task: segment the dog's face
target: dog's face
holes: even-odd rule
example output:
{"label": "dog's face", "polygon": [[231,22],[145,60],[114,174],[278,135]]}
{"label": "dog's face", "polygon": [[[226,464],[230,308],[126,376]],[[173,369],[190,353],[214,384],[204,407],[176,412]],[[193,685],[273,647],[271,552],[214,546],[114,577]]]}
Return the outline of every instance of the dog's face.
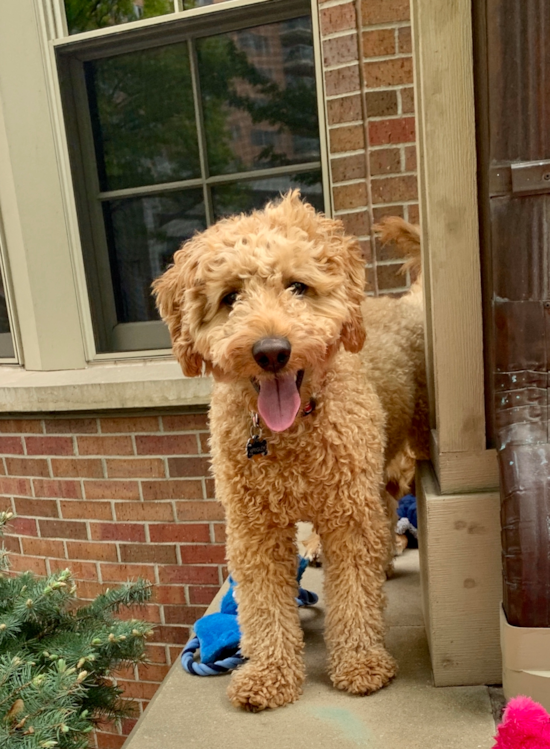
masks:
{"label": "dog's face", "polygon": [[224,219],[186,243],[174,256],[174,265],[153,284],[159,309],[170,330],[174,353],[187,377],[202,374],[203,362],[216,379],[243,383],[257,400],[257,409],[268,426],[275,431],[283,431],[293,423],[308,390],[312,390],[341,344],[349,351],[359,352],[365,339],[361,310],[365,283],[364,263],[357,241],[344,235],[341,224],[318,214],[294,192],[280,201],[250,215]]}

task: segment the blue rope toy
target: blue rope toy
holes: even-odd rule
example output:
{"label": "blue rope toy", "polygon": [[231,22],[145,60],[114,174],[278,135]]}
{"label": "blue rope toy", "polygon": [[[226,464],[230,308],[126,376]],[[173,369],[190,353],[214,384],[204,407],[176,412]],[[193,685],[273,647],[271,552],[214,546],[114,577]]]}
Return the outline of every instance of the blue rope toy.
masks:
{"label": "blue rope toy", "polygon": [[[231,576],[229,582],[229,589],[222,600],[220,612],[204,616],[195,623],[194,627],[195,635],[186,645],[181,656],[181,662],[184,670],[193,675],[202,676],[215,676],[225,674],[239,667],[246,660],[242,655],[240,649],[240,632],[237,619],[237,604],[234,594],[236,583]],[[318,596],[314,593],[300,587],[296,601],[299,607],[315,605],[318,601]],[[297,579],[299,584],[308,563],[306,559],[299,557]],[[195,660],[196,653],[200,653],[200,660]]]}

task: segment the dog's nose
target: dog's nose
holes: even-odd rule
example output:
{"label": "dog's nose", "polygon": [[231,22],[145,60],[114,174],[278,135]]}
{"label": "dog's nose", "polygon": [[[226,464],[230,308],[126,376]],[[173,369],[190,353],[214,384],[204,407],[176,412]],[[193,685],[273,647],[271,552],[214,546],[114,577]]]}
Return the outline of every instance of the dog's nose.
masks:
{"label": "dog's nose", "polygon": [[290,342],[285,338],[277,337],[265,338],[261,339],[254,344],[252,348],[252,355],[259,366],[264,370],[275,373],[281,370],[287,363],[291,354],[291,347]]}

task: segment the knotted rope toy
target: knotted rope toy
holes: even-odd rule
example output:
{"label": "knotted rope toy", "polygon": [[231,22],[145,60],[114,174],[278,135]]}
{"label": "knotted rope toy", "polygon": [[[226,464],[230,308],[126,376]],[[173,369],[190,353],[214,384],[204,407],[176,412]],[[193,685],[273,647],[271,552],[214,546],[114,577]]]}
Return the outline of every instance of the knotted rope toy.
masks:
{"label": "knotted rope toy", "polygon": [[[195,623],[194,628],[195,635],[186,645],[181,656],[181,662],[184,670],[193,675],[202,676],[216,676],[225,674],[239,667],[246,659],[242,656],[239,645],[241,636],[237,618],[237,604],[234,593],[237,583],[230,576],[229,581],[229,589],[222,600],[220,612],[204,616]],[[296,601],[299,607],[315,605],[318,601],[318,595],[300,587]],[[302,557],[298,557],[297,583],[300,583],[303,573],[308,565],[308,561]],[[195,659],[196,654],[200,655],[200,660]]]}

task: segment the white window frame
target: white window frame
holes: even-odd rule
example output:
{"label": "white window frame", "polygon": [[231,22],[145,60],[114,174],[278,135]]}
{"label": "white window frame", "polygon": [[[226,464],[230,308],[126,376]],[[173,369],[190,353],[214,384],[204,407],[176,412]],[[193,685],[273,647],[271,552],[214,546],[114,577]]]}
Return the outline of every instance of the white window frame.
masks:
{"label": "white window frame", "polygon": [[[14,340],[26,369],[32,371],[94,369],[97,381],[99,366],[116,363],[119,368],[126,362],[141,364],[156,358],[171,365],[169,349],[98,354],[96,350],[80,238],[56,64],[56,49],[104,42],[108,47],[127,34],[137,34],[141,39],[161,33],[166,37],[187,18],[206,25],[220,12],[244,16],[265,6],[266,12],[276,5],[272,0],[235,0],[68,36],[62,0],[24,0],[20,3],[0,3],[0,151],[5,157],[7,168],[0,169],[0,201],[5,233],[5,256],[10,268],[6,278],[18,316],[13,322]],[[324,195],[327,203],[327,213],[331,213],[331,194],[328,161],[325,110],[317,0],[311,0]]]}

